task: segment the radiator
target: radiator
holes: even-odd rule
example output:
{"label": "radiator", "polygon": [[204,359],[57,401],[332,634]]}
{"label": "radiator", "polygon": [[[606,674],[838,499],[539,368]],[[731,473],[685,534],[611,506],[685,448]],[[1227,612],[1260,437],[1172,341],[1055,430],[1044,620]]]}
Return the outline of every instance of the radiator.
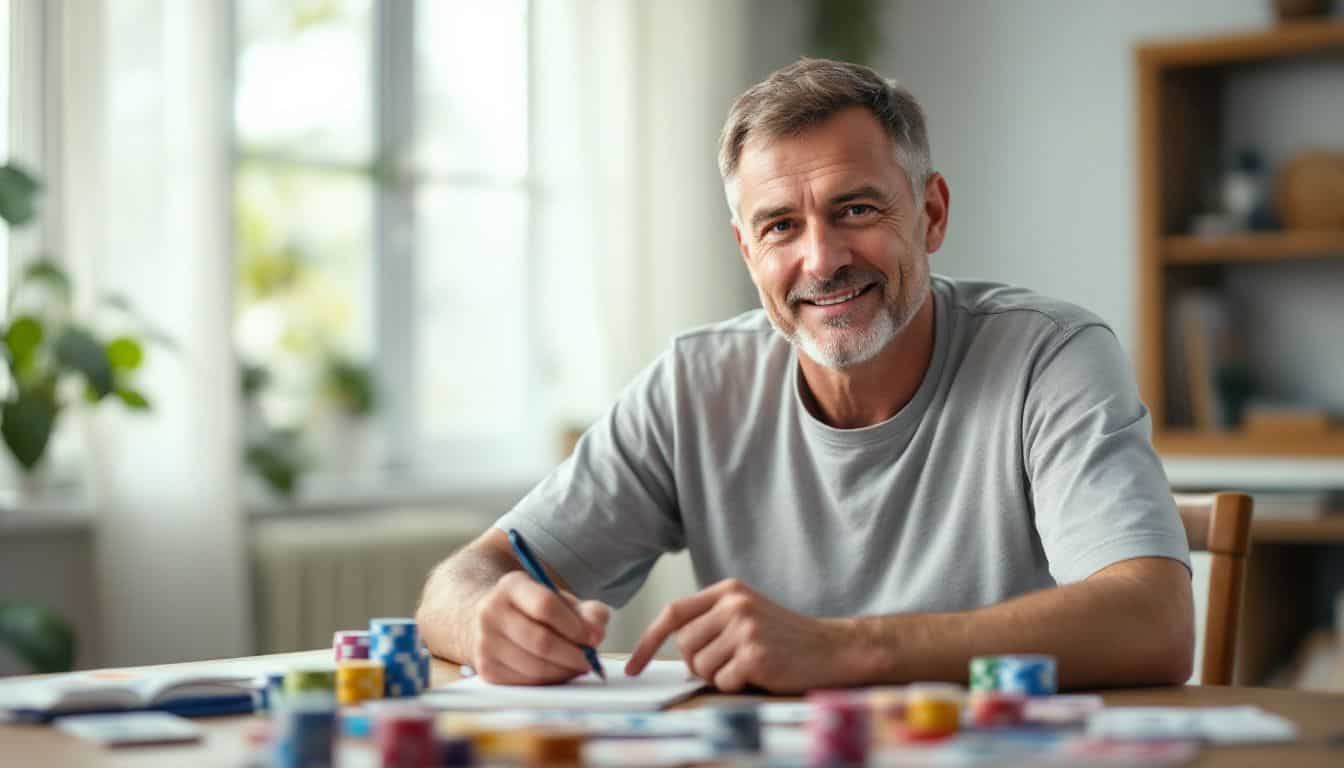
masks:
{"label": "radiator", "polygon": [[428,572],[441,560],[482,533],[492,520],[479,514],[437,509],[425,510],[380,511],[376,513],[262,521],[254,527],[252,569],[257,625],[256,647],[260,653],[287,652],[329,646],[334,630],[366,628],[371,616],[412,616]]}

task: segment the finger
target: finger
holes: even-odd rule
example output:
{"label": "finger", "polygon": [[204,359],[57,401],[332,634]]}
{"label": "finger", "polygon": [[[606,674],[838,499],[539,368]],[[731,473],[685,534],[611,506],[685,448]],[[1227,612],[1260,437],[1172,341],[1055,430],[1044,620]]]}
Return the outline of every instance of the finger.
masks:
{"label": "finger", "polygon": [[685,660],[688,666],[694,674],[703,680],[713,682],[723,667],[732,660],[738,643],[726,633],[721,632],[712,637]]}
{"label": "finger", "polygon": [[497,637],[492,639],[492,654],[502,663],[522,676],[522,684],[545,684],[567,681],[587,671],[586,663],[581,671],[557,663],[550,659],[536,656],[507,637]]}
{"label": "finger", "polygon": [[700,592],[669,604],[661,611],[656,619],[645,631],[638,642],[626,666],[626,675],[637,675],[644,669],[648,662],[671,634],[712,608],[719,597],[721,590],[715,585]]}
{"label": "finger", "polygon": [[533,656],[547,660],[555,664],[580,672],[588,669],[586,658],[578,645],[555,633],[549,625],[541,624],[522,614],[516,612],[512,612],[498,620],[495,624],[496,631],[491,634],[491,639],[506,638]]}
{"label": "finger", "polygon": [[676,644],[683,659],[689,666],[697,653],[721,635],[727,627],[728,617],[722,609],[724,603],[720,601],[714,608],[682,626],[676,633]]}
{"label": "finger", "polygon": [[561,597],[545,587],[529,580],[525,582],[519,581],[508,592],[510,600],[517,610],[534,620],[551,627],[554,631],[579,646],[588,642],[591,630],[572,607]]}
{"label": "finger", "polygon": [[745,672],[746,664],[741,657],[734,656],[719,667],[712,681],[716,689],[722,692],[733,693],[741,691],[750,682]]}
{"label": "finger", "polygon": [[478,656],[473,667],[476,673],[488,682],[503,685],[521,685],[526,684],[526,677],[503,661],[494,652],[494,647],[492,644],[490,655]]}
{"label": "finger", "polygon": [[611,612],[609,607],[598,601],[585,601],[578,604],[577,609],[581,616],[590,626],[592,630],[590,645],[599,646],[605,637],[605,631]]}

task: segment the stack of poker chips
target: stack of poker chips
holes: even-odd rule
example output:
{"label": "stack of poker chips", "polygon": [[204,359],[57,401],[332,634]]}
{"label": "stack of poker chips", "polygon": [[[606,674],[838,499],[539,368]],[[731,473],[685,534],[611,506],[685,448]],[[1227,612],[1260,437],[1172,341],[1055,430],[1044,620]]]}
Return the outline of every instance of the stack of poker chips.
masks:
{"label": "stack of poker chips", "polygon": [[336,669],[328,666],[294,666],[285,674],[284,693],[285,697],[292,697],[304,694],[323,694],[334,697],[336,689]]}
{"label": "stack of poker chips", "polygon": [[757,707],[749,704],[737,704],[710,708],[705,714],[706,720],[706,738],[711,748],[716,754],[751,753],[759,752],[762,746],[761,723]]}
{"label": "stack of poker chips", "polygon": [[294,695],[287,693],[283,704],[275,710],[273,725],[273,764],[279,768],[329,768],[335,764],[334,755],[337,732],[337,712],[335,702],[327,695],[308,693]]}
{"label": "stack of poker chips", "polygon": [[343,705],[352,705],[366,700],[382,698],[384,693],[384,669],[383,663],[369,659],[348,659],[338,663],[336,673],[336,693],[338,702]]}
{"label": "stack of poker chips", "polygon": [[1055,657],[1042,655],[1006,655],[973,658],[970,665],[970,690],[975,691],[995,691],[1034,696],[1054,695],[1058,689]]}
{"label": "stack of poker chips", "polygon": [[873,735],[876,742],[899,742],[905,738],[906,705],[907,689],[903,687],[878,687],[869,689],[868,697]]}
{"label": "stack of poker chips", "polygon": [[869,711],[867,699],[858,694],[845,691],[816,691],[808,694],[811,711],[807,726],[810,744],[809,761],[812,766],[840,766],[861,765],[865,762],[870,741]]}
{"label": "stack of poker chips", "polygon": [[370,659],[384,665],[385,696],[393,698],[419,696],[429,685],[429,654],[420,643],[415,621],[408,618],[377,618],[370,621]]}
{"label": "stack of poker chips", "polygon": [[334,633],[333,644],[334,660],[338,663],[342,661],[353,659],[368,659],[370,655],[370,633],[366,631],[350,630],[342,630]]}
{"label": "stack of poker chips", "polygon": [[381,767],[386,768],[426,768],[437,764],[433,714],[427,710],[412,706],[379,707],[376,713],[373,735]]}
{"label": "stack of poker chips", "polygon": [[1005,655],[973,658],[970,665],[970,720],[979,727],[1011,726],[1021,724],[1025,719],[1026,701],[1028,697],[1054,695],[1057,689],[1056,661],[1053,657],[1041,655]]}

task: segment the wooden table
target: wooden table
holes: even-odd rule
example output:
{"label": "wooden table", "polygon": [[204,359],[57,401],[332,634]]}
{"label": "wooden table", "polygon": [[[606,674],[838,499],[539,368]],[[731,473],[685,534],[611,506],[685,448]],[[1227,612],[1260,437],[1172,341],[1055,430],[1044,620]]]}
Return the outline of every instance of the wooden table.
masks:
{"label": "wooden table", "polygon": [[[1195,766],[1273,766],[1277,768],[1344,765],[1344,746],[1330,747],[1327,739],[1344,731],[1344,694],[1327,694],[1278,689],[1190,686],[1102,692],[1108,705],[1212,706],[1255,705],[1293,720],[1302,731],[1302,741],[1292,745],[1203,749]],[[197,745],[107,749],[92,746],[47,726],[0,724],[0,766],[62,766],[68,768],[135,766],[139,767],[222,766],[239,768],[249,752],[243,733],[252,716],[231,716],[199,719],[206,732],[205,740]],[[319,661],[330,658],[330,650],[275,655],[276,662]],[[436,684],[457,678],[457,667],[436,659],[431,676]],[[702,695],[690,701],[691,705],[714,702],[715,695]]]}

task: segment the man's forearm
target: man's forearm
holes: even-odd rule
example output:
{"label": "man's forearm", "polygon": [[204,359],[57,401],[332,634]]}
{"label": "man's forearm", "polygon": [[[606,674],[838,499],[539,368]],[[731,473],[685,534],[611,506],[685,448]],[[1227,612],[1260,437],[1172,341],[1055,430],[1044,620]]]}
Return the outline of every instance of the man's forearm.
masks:
{"label": "man's forearm", "polygon": [[420,632],[428,648],[437,656],[461,663],[471,662],[470,637],[471,614],[476,603],[504,575],[518,567],[515,561],[489,549],[473,544],[440,563],[430,575],[422,594],[416,617]]}
{"label": "man's forearm", "polygon": [[1019,653],[1041,653],[1056,656],[1061,688],[1183,683],[1190,674],[1193,632],[1189,581],[1183,566],[1173,560],[1155,566],[1160,570],[1179,569],[1175,577],[1151,578],[1152,572],[1117,563],[1113,574],[1031,594],[978,610],[959,613],[894,615],[851,620],[853,644],[843,658],[841,674],[851,682],[907,682],[913,680],[966,681],[968,660],[974,656]]}

